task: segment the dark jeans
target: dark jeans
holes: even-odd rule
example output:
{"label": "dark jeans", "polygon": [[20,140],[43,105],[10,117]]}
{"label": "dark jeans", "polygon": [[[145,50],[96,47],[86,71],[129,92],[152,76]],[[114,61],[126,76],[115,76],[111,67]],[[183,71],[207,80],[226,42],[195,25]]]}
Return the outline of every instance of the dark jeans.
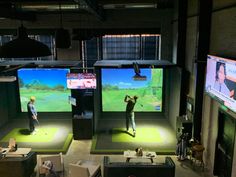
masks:
{"label": "dark jeans", "polygon": [[35,129],[35,120],[33,119],[29,119],[29,126],[30,132],[33,132]]}
{"label": "dark jeans", "polygon": [[131,112],[126,112],[126,129],[129,130],[129,125],[131,121],[131,124],[133,131],[136,131],[136,127],[135,122],[134,112],[129,113]]}

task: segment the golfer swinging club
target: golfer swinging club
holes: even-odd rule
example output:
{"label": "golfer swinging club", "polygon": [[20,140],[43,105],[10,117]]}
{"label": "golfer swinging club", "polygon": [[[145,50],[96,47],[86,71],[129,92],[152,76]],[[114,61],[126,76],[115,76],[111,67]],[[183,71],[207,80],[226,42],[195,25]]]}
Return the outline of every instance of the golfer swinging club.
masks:
{"label": "golfer swinging club", "polygon": [[35,123],[38,122],[37,117],[37,113],[36,109],[34,105],[35,101],[36,98],[33,96],[32,97],[31,95],[30,100],[27,104],[27,108],[29,121],[29,126],[30,132],[31,134],[35,134]]}
{"label": "golfer swinging club", "polygon": [[131,123],[133,131],[133,135],[135,138],[136,134],[136,127],[135,122],[134,107],[137,101],[138,97],[136,96],[131,97],[128,95],[126,95],[124,101],[127,103],[126,108],[126,128],[128,132],[129,130],[129,123],[131,120]]}

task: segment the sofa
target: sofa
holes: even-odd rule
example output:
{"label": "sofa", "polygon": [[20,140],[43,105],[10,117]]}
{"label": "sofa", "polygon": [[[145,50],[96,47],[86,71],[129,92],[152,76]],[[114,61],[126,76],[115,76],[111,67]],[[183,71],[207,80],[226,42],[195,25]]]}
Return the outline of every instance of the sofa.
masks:
{"label": "sofa", "polygon": [[0,176],[3,177],[29,177],[33,174],[35,167],[37,163],[37,157],[35,152],[30,152],[27,156],[23,157],[2,157],[0,160]]}
{"label": "sofa", "polygon": [[170,157],[166,157],[164,163],[158,163],[138,162],[111,162],[109,156],[104,156],[103,169],[104,167],[104,177],[127,177],[133,175],[137,177],[175,177],[175,164],[173,161]]}

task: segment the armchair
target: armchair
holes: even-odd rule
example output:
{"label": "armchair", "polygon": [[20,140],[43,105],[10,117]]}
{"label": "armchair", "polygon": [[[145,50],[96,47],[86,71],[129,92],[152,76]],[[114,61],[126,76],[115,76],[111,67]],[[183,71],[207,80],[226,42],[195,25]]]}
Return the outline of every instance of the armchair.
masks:
{"label": "armchair", "polygon": [[101,177],[101,169],[100,165],[94,163],[90,161],[79,161],[75,164],[70,163],[69,166],[69,175],[67,176],[72,177]]}
{"label": "armchair", "polygon": [[62,153],[61,153],[54,155],[44,156],[40,157],[38,163],[39,161],[38,165],[39,175],[40,175],[44,174],[44,170],[42,169],[42,165],[44,161],[48,161],[48,160],[52,162],[54,171],[58,173],[62,173],[63,177],[64,175],[64,163],[62,155]]}
{"label": "armchair", "polygon": [[204,145],[198,144],[196,145],[194,145],[191,149],[192,153],[191,151],[191,159],[193,163],[194,166],[198,164],[196,163],[199,162],[201,167],[202,167],[202,170],[204,170],[204,164],[203,157],[203,153],[205,149],[203,146]]}

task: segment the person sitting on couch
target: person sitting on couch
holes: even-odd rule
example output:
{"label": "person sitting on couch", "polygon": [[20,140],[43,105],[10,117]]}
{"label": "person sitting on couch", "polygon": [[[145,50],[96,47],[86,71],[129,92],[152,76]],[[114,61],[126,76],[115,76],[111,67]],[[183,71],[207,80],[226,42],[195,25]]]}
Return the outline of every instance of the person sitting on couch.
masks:
{"label": "person sitting on couch", "polygon": [[42,165],[42,168],[44,172],[44,177],[59,177],[59,175],[54,171],[53,167],[53,163],[51,161],[47,160],[48,161],[44,161]]}

